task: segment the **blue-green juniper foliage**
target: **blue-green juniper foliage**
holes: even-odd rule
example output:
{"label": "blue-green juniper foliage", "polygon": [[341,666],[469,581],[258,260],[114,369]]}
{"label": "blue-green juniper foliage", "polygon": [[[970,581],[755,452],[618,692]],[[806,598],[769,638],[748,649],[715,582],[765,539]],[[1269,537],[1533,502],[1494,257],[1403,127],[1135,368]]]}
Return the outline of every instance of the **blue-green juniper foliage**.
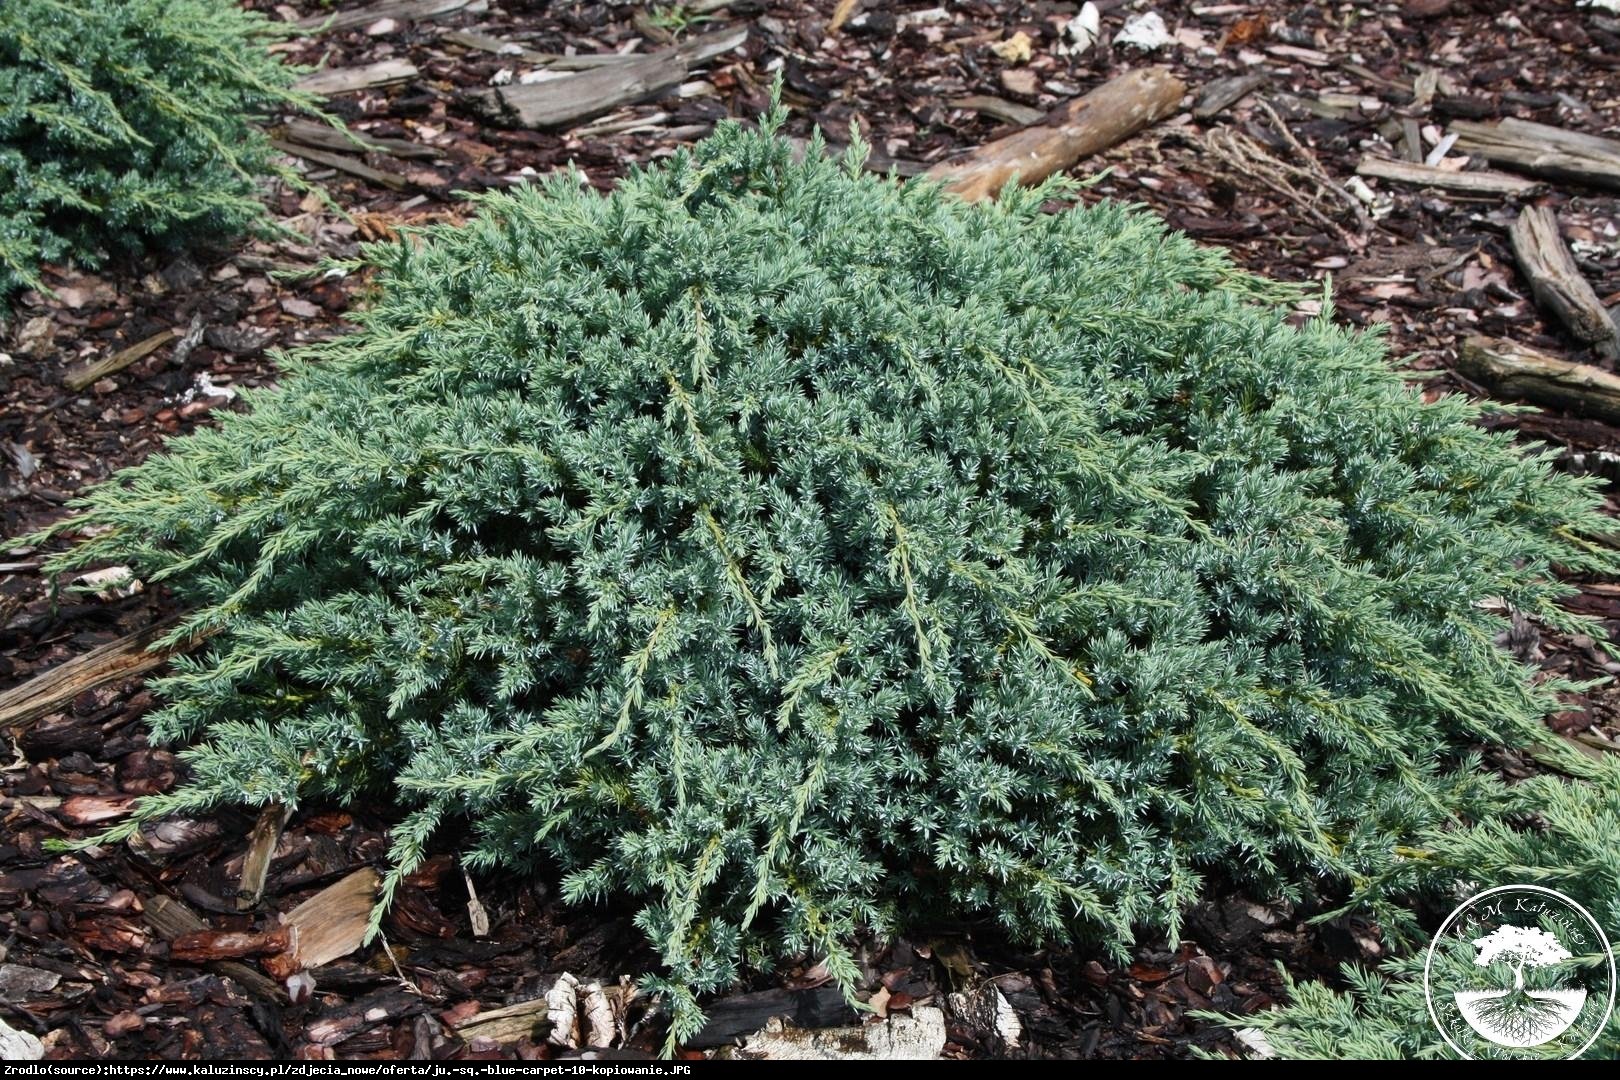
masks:
{"label": "blue-green juniper foliage", "polygon": [[1551,693],[1492,643],[1503,604],[1567,625],[1548,566],[1608,570],[1592,488],[1471,424],[1477,410],[1455,398],[1427,404],[1388,368],[1380,342],[1318,321],[1301,330],[1253,297],[1268,288],[1136,209],[1109,204],[1044,214],[1062,182],[969,206],[931,186],[861,175],[859,157],[796,161],[772,114],[761,131],[734,124],[602,197],[570,175],[483,199],[477,219],[367,249],[378,287],[357,334],[302,351],[281,388],[95,491],[79,523],[104,529],[59,566],[117,560],[172,584],[193,610],[176,637],[213,628],[208,646],[162,681],[156,736],[193,746],[187,787],[144,802],[137,820],[229,802],[397,796],[410,811],[393,835],[394,882],[451,817],[470,823],[469,864],[561,875],[567,900],[635,897],[683,1036],[699,1021],[695,997],[783,954],[819,954],[847,987],[855,977],[850,934],[936,914],[995,920],[1021,938],[1094,938],[1118,954],[1141,932],[1170,935],[1209,871],[1283,893],[1386,872],[1399,839],[1494,797],[1467,748],[1531,735]]}
{"label": "blue-green juniper foliage", "polygon": [[23,285],[40,285],[39,263],[73,258],[93,267],[108,250],[126,251],[236,233],[268,223],[256,189],[258,178],[277,171],[269,141],[252,121],[277,107],[309,107],[311,100],[291,88],[297,73],[266,50],[276,28],[261,15],[244,11],[232,0],[0,0],[0,299]]}
{"label": "blue-green juniper foliage", "polygon": [[[1499,884],[1531,884],[1555,889],[1583,906],[1613,941],[1620,923],[1620,761],[1588,769],[1582,781],[1541,775],[1512,788],[1502,816],[1460,828],[1430,830],[1396,872],[1404,889],[1435,892],[1442,912],[1462,897]],[[1234,1027],[1255,1027],[1263,1032],[1274,1054],[1283,1059],[1352,1059],[1457,1058],[1432,1021],[1423,978],[1428,949],[1419,947],[1383,963],[1375,972],[1352,964],[1343,968],[1344,991],[1287,977],[1290,1001],[1282,1008],[1224,1021]],[[1577,1030],[1592,1031],[1608,1007],[1608,960],[1596,940],[1571,961],[1576,973],[1561,972],[1558,985],[1583,986],[1582,970],[1593,987]],[[1491,985],[1468,959],[1440,951],[1430,978],[1443,1000],[1449,989]],[[1620,1060],[1620,1013],[1611,1014],[1583,1058]],[[1542,1057],[1565,1056],[1571,1050],[1567,1041],[1545,1046]],[[1496,986],[1511,985],[1512,974],[1498,971]],[[1517,1048],[1512,1055],[1523,1058],[1537,1051]]]}

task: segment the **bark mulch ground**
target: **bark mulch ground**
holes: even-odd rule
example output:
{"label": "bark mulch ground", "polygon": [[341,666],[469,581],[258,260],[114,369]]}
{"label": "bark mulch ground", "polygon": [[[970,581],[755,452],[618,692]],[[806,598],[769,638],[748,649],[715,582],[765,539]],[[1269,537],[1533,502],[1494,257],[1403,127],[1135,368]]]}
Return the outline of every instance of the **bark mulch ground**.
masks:
{"label": "bark mulch ground", "polygon": [[[1166,63],[1198,94],[1215,79],[1262,75],[1258,89],[1211,117],[1182,112],[1082,167],[1110,173],[1085,196],[1138,201],[1252,269],[1289,280],[1332,279],[1337,317],[1357,327],[1380,326],[1436,392],[1486,392],[1454,370],[1461,340],[1474,333],[1513,339],[1567,359],[1614,367],[1541,312],[1516,267],[1507,229],[1523,204],[1553,207],[1582,273],[1609,306],[1620,300],[1620,196],[1571,183],[1516,198],[1465,196],[1369,180],[1363,200],[1338,196],[1366,152],[1407,160],[1433,152],[1453,121],[1513,117],[1611,137],[1620,131],[1620,14],[1548,0],[1408,0],[1379,4],[1101,3],[1102,40],[1080,51],[1065,31],[1080,9],[1073,3],[741,1],[663,5],[474,0],[467,3],[392,4],[289,43],[289,58],[335,71],[408,60],[414,76],[332,98],[332,109],[383,149],[300,162],[343,210],[288,189],[269,197],[298,236],[116,265],[96,276],[49,267],[54,296],[22,295],[0,335],[0,537],[15,537],[60,518],[74,493],[231,407],[242,390],[274,383],[274,351],[341,333],[367,282],[316,268],[406,224],[463,216],[459,193],[498,188],[574,163],[597,188],[706,134],[720,118],[757,116],[780,72],[798,136],[819,125],[836,143],[857,123],[883,162],[909,174],[994,137],[1136,65]],[[656,966],[623,910],[564,908],[543,881],[474,881],[490,930],[474,934],[467,879],[448,857],[416,874],[385,922],[386,940],[319,966],[289,991],[265,955],[225,956],[220,931],[263,935],[283,912],[384,857],[388,809],[301,808],[274,846],[261,902],[242,910],[236,896],[255,816],[236,811],[160,825],[128,848],[57,855],[46,842],[89,834],[136,796],[169,789],[183,769],[172,750],[149,747],[140,718],[154,703],[139,676],[79,694],[68,707],[9,731],[10,761],[0,772],[0,1016],[44,1038],[49,1057],[537,1058],[560,1052],[542,1042],[458,1036],[476,1013],[542,996],[563,971],[624,994],[627,979]],[[947,1056],[1186,1057],[1192,1047],[1240,1053],[1227,1032],[1187,1015],[1191,1009],[1261,1010],[1280,996],[1279,963],[1300,977],[1330,977],[1343,960],[1376,961],[1385,949],[1378,927],[1353,920],[1309,924],[1312,912],[1216,887],[1176,949],[1148,943],[1124,966],[1083,948],[1024,952],[983,926],[943,926],[863,952],[867,986],[898,1013],[989,978],[1019,1017],[1023,1034],[1012,1047],[988,1024],[952,1015]],[[645,53],[728,27],[748,30],[741,48],[700,65],[665,95],[545,131],[490,125],[469,98],[492,85],[523,85],[537,54]],[[49,591],[35,550],[10,541],[0,551],[0,691],[174,613],[161,589],[116,599]],[[851,1020],[814,967],[777,973],[712,1006],[708,1046],[784,1012],[818,1024]],[[1620,478],[1620,431],[1598,420],[1555,412],[1492,418],[1553,446],[1566,467]],[[1586,679],[1620,671],[1592,642],[1518,625],[1506,644],[1550,673]],[[1598,755],[1617,748],[1620,690],[1597,687],[1548,722]],[[1151,54],[1111,41],[1128,16],[1161,14],[1170,40]],[[1575,607],[1620,627],[1620,585],[1580,582]],[[655,1050],[659,1021],[634,1001],[625,1014],[624,1054]],[[75,389],[77,373],[165,330],[173,332],[128,366]],[[357,3],[251,3],[288,21],[358,10]],[[1320,176],[1284,192],[1266,183],[1279,160]],[[175,943],[175,918],[217,933]],[[1530,764],[1501,757],[1496,766],[1522,775]]]}

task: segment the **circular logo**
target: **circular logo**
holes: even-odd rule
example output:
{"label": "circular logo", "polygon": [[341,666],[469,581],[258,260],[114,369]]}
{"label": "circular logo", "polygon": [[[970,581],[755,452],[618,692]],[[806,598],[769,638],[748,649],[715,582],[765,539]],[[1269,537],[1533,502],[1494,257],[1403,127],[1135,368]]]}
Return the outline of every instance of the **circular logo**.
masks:
{"label": "circular logo", "polygon": [[1531,885],[1506,885],[1481,892],[1457,907],[1442,924],[1427,952],[1423,984],[1430,1014],[1443,1039],[1464,1059],[1576,1059],[1591,1046],[1607,1023],[1615,1003],[1617,965],[1602,926],[1578,903],[1553,889]]}

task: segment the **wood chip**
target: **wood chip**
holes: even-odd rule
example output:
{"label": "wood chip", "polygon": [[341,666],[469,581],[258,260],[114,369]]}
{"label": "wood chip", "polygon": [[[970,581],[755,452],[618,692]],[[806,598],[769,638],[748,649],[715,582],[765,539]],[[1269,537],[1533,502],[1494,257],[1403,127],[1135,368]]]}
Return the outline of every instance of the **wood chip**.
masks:
{"label": "wood chip", "polygon": [[496,1009],[480,1012],[454,1026],[457,1036],[469,1042],[478,1039],[509,1045],[525,1038],[536,1043],[544,1043],[551,1033],[548,1001],[543,997]]}
{"label": "wood chip", "polygon": [[284,828],[291,816],[291,807],[280,804],[271,804],[262,809],[249,838],[249,846],[245,855],[235,903],[238,910],[250,910],[258,905],[262,897],[268,872]]}
{"label": "wood chip", "polygon": [[1046,114],[1041,110],[990,95],[971,95],[950,100],[949,105],[954,108],[969,110],[1006,122],[1022,126],[1028,126],[1041,122]]}
{"label": "wood chip", "polygon": [[1207,84],[1200,92],[1192,111],[1194,118],[1205,120],[1214,117],[1266,84],[1269,80],[1265,74],[1249,74],[1218,79]]}
{"label": "wood chip", "polygon": [[947,1031],[943,1011],[931,1006],[914,1007],[910,1015],[892,1015],[888,1019],[858,1026],[808,1030],[790,1027],[777,1020],[772,1021],[734,1050],[723,1050],[717,1055],[739,1060],[925,1060],[938,1058],[945,1047]]}
{"label": "wood chip", "polygon": [[[143,916],[146,922],[160,938],[171,942],[185,934],[208,930],[207,924],[183,903],[168,896],[159,895],[144,901]],[[281,996],[277,984],[252,968],[233,960],[209,961],[206,966],[211,971],[231,978],[246,990],[266,1001],[277,1002]]]}
{"label": "wood chip", "polygon": [[265,967],[276,978],[285,978],[302,969],[314,968],[349,955],[363,944],[380,881],[375,870],[366,866],[313,896],[282,917],[283,925],[293,930],[292,943],[285,953],[266,962]]}
{"label": "wood chip", "polygon": [[266,932],[236,932],[205,929],[182,934],[170,941],[170,957],[179,962],[194,963],[282,952],[290,945],[291,931],[284,926]]}

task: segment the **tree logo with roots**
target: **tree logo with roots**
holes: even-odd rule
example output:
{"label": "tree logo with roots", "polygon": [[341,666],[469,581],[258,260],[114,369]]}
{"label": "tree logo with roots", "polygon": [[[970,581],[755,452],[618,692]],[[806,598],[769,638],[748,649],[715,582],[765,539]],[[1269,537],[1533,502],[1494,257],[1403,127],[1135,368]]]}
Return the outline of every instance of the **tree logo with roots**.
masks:
{"label": "tree logo with roots", "polygon": [[1428,950],[1423,981],[1430,1014],[1443,1038],[1461,1057],[1517,1060],[1575,1058],[1587,1050],[1607,1023],[1615,1003],[1616,963],[1605,931],[1583,907],[1565,895],[1538,885],[1509,885],[1483,891],[1463,903],[1447,917]]}

